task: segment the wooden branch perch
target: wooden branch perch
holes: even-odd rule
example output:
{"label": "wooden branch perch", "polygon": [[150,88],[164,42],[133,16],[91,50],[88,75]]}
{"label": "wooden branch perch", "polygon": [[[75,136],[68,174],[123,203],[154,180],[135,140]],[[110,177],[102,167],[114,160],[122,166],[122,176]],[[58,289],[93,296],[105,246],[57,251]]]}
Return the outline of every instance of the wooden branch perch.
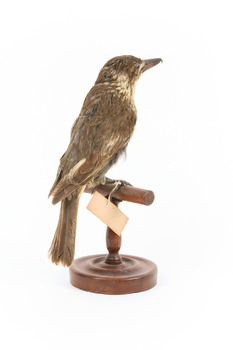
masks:
{"label": "wooden branch perch", "polygon": [[[112,199],[114,199],[122,201],[126,201],[141,204],[148,206],[152,204],[154,200],[154,194],[152,191],[138,188],[131,186],[125,185],[127,186],[123,186],[118,190],[111,195]],[[108,196],[111,191],[114,187],[116,185],[112,184],[108,184],[106,185],[100,185],[94,188],[86,188],[85,191],[87,193],[91,193],[91,194],[97,191],[104,196]]]}
{"label": "wooden branch perch", "polygon": [[[75,260],[73,264],[70,268],[70,280],[72,285],[81,289],[97,293],[110,294],[123,294],[139,292],[152,288],[157,283],[157,266],[151,261],[140,257],[128,255],[120,255],[119,252],[121,245],[121,236],[119,236],[109,227],[107,227],[106,236],[106,241],[108,254],[100,254],[82,257]],[[154,194],[152,191],[138,188],[131,186],[125,185],[111,195],[111,202],[117,207],[120,201],[124,200],[130,202],[148,205],[152,204],[154,200]],[[86,188],[85,193],[92,193],[97,191],[104,196],[108,196],[111,191],[116,185],[114,184],[100,185],[94,188]]]}

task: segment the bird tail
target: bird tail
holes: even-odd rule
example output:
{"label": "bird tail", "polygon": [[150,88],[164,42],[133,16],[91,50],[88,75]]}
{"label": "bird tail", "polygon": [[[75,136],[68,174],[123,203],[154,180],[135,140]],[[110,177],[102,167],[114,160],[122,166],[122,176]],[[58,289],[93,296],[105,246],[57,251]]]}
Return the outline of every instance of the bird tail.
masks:
{"label": "bird tail", "polygon": [[65,266],[70,266],[74,259],[75,246],[76,228],[78,207],[79,203],[79,199],[84,189],[85,188],[81,188],[72,193],[69,197],[67,197],[61,201],[60,214],[59,219],[54,237],[51,246],[49,250],[49,257],[53,263],[58,264],[60,263]]}

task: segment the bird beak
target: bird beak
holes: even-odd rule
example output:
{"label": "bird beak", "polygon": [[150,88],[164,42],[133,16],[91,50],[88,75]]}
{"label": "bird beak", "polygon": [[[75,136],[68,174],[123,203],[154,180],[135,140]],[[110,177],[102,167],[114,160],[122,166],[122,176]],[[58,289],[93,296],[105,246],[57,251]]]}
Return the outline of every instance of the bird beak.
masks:
{"label": "bird beak", "polygon": [[151,59],[143,60],[145,64],[142,70],[142,72],[144,72],[149,69],[153,67],[161,62],[162,64],[163,60],[160,58],[154,58],[156,59]]}

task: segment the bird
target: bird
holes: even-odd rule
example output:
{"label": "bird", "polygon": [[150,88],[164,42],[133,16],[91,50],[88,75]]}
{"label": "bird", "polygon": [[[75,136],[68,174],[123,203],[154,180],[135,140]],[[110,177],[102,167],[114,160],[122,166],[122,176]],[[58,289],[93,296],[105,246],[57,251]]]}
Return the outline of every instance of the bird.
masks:
{"label": "bird", "polygon": [[[61,201],[59,218],[56,230],[48,254],[51,261],[56,264],[61,264],[64,266],[69,266],[73,263],[75,250],[76,228],[78,208],[80,198],[86,187],[95,187],[100,184],[104,184],[110,181],[105,175],[110,168],[117,162],[120,157],[124,153],[134,131],[137,119],[137,112],[134,101],[135,87],[140,76],[149,69],[162,62],[162,58],[148,59],[144,60],[130,55],[125,55],[112,58],[106,63],[100,71],[94,85],[88,93],[85,98],[79,115],[72,126],[69,145],[60,160],[55,181],[49,193],[49,197],[53,196],[52,203],[56,204]],[[116,181],[117,187],[120,183]]]}

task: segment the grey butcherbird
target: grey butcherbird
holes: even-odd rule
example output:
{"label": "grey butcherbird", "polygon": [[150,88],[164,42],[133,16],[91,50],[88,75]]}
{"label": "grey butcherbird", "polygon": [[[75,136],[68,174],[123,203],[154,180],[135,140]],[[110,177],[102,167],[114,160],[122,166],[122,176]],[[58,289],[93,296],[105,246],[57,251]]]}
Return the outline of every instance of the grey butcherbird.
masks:
{"label": "grey butcherbird", "polygon": [[116,163],[120,156],[125,150],[132,135],[134,130],[137,118],[137,111],[134,102],[134,95],[136,83],[142,73],[161,62],[160,58],[144,60],[131,56],[118,56],[108,61],[102,68],[94,85],[85,98],[81,111],[72,128],[70,142],[66,151],[62,157],[61,157],[56,179],[50,191],[49,195],[53,196],[52,204],[55,204],[61,201],[60,215],[57,227],[49,252],[50,259],[56,264],[61,263],[65,266],[70,266],[74,258],[77,215],[79,199],[86,186],[95,186],[106,183],[106,179],[105,175],[112,165]]}

